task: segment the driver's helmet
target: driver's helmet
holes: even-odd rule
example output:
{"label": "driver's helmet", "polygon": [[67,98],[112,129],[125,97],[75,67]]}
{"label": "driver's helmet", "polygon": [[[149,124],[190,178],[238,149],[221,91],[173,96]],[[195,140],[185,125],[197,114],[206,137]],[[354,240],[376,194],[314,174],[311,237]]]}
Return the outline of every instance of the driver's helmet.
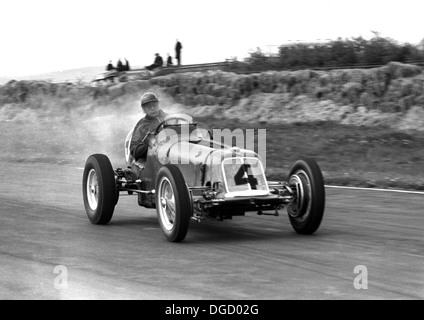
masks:
{"label": "driver's helmet", "polygon": [[154,101],[159,102],[159,100],[155,94],[151,92],[148,92],[143,95],[141,99],[141,105],[142,107],[146,104]]}

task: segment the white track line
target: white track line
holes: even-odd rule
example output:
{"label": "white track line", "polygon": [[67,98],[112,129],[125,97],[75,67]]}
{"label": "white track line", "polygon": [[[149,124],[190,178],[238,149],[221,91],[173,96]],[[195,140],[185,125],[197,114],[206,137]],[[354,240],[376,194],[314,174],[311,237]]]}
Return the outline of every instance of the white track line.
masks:
{"label": "white track line", "polygon": [[416,191],[401,190],[391,189],[383,189],[373,188],[355,187],[339,186],[325,185],[326,188],[334,188],[343,189],[362,190],[372,191],[389,192],[405,193],[416,194],[420,194],[424,195],[424,192]]}

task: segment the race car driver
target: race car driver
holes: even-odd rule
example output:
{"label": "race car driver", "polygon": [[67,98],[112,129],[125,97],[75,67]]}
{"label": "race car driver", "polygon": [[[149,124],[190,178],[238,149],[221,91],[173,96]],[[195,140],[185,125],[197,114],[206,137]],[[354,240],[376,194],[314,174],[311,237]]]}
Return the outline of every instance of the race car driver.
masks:
{"label": "race car driver", "polygon": [[160,108],[159,104],[159,100],[157,96],[152,92],[148,92],[143,95],[141,99],[141,106],[146,115],[143,118],[139,120],[134,129],[130,147],[130,153],[136,160],[136,165],[132,167],[138,177],[140,174],[140,170],[146,158],[148,149],[148,145],[143,140],[147,133],[155,131],[160,123],[164,122],[164,118],[167,114]]}

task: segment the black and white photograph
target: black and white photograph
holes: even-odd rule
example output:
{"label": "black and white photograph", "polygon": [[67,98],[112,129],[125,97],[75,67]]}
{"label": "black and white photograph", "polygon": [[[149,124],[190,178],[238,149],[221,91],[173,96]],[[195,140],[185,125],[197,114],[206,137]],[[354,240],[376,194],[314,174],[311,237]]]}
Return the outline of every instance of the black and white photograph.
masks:
{"label": "black and white photograph", "polygon": [[155,318],[232,316],[262,318],[273,313],[273,302],[295,300],[424,300],[424,37],[422,0],[262,0],[187,0],[175,1],[119,0],[1,0],[0,13],[0,300],[142,300]]}

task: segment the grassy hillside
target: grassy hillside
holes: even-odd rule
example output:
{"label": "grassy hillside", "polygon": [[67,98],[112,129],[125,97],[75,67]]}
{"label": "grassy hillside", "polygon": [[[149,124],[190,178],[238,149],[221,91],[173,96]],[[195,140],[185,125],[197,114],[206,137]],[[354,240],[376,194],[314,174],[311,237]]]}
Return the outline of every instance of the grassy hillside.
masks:
{"label": "grassy hillside", "polygon": [[147,81],[115,84],[97,88],[82,85],[27,81],[12,82],[0,87],[0,161],[45,162],[65,163],[82,167],[88,155],[99,152],[107,154],[115,166],[123,166],[123,147],[125,136],[143,114],[139,104],[140,96],[147,91],[157,92],[167,112],[185,112],[193,115],[200,125],[210,128],[267,128],[267,173],[274,178],[284,178],[293,161],[303,155],[316,158],[324,172],[326,183],[376,187],[398,187],[424,190],[424,78],[422,69],[410,65],[390,64],[384,67],[368,70],[342,70],[326,72],[305,71],[299,72],[271,72],[248,75],[239,75],[221,72],[195,73],[164,76]]}

